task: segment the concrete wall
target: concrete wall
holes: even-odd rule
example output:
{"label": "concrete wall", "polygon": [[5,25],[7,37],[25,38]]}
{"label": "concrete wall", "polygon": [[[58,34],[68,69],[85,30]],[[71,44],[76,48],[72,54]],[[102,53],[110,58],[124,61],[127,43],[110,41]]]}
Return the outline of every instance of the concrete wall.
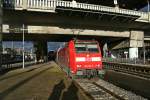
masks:
{"label": "concrete wall", "polygon": [[131,31],[130,36],[130,43],[129,54],[129,58],[138,58],[139,57],[138,50],[139,47],[143,47],[144,41],[144,32],[142,31]]}
{"label": "concrete wall", "polygon": [[130,34],[130,47],[135,47],[133,48],[139,47],[143,47],[143,46],[144,32],[142,31],[131,31]]}

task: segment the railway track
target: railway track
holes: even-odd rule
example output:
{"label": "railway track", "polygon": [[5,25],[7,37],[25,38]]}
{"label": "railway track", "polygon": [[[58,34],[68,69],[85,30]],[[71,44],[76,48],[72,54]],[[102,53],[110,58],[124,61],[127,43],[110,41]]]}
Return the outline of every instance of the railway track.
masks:
{"label": "railway track", "polygon": [[149,100],[145,98],[135,94],[129,91],[127,91],[112,84],[101,79],[95,80],[77,79],[79,80],[76,80],[76,82],[80,88],[84,91],[87,96],[93,100]]}
{"label": "railway track", "polygon": [[108,70],[112,70],[120,72],[127,73],[133,75],[135,75],[141,77],[150,79],[150,66],[146,66],[142,65],[144,66],[140,65],[127,64],[117,63],[103,62],[104,66],[105,69]]}

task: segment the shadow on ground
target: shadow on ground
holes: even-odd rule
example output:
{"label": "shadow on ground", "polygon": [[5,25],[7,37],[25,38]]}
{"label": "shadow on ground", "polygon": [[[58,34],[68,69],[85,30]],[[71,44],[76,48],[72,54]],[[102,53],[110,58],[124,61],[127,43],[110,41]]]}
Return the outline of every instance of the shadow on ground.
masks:
{"label": "shadow on ground", "polygon": [[69,87],[66,92],[63,93],[63,95],[62,100],[79,100],[77,93],[78,93],[78,89],[75,85],[73,81]]}
{"label": "shadow on ground", "polygon": [[63,90],[64,88],[65,90],[65,85],[62,79],[58,84],[56,84],[52,91],[53,91],[49,98],[47,99],[50,100],[60,100],[61,94]]}
{"label": "shadow on ground", "polygon": [[67,91],[63,92],[63,91],[65,88],[66,87],[62,79],[58,84],[56,84],[52,91],[53,91],[48,100],[79,100],[77,93],[78,93],[78,89],[72,81],[71,85],[68,87]]}

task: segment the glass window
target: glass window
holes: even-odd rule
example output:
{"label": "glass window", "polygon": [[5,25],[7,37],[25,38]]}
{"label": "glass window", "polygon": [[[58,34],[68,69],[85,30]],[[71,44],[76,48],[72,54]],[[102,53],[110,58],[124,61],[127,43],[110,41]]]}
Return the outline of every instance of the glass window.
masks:
{"label": "glass window", "polygon": [[88,43],[87,48],[89,52],[94,52],[98,53],[99,51],[97,45],[98,44],[91,44],[93,45],[89,44]]}
{"label": "glass window", "polygon": [[75,45],[76,53],[90,52],[94,53],[98,53],[99,51],[98,47],[96,43],[92,44],[93,43],[76,43]]}
{"label": "glass window", "polygon": [[77,53],[87,52],[86,51],[86,45],[84,44],[75,44],[75,48]]}

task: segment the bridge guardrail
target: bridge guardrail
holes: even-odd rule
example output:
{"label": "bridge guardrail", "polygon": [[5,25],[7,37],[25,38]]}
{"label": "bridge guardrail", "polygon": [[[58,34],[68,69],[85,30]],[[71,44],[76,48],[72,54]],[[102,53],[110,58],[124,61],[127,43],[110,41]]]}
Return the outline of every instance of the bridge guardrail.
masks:
{"label": "bridge guardrail", "polygon": [[146,78],[150,78],[150,66],[146,65],[142,65],[138,64],[134,65],[136,64],[127,64],[123,63],[111,62],[103,62],[103,65],[104,69],[109,70],[113,70],[119,72],[121,72],[129,74],[138,76]]}
{"label": "bridge guardrail", "polygon": [[133,64],[143,64],[141,65],[146,64],[145,65],[150,63],[149,59],[148,61],[147,59],[144,64],[144,60],[143,59],[139,59],[135,58],[134,59],[128,58],[114,58],[116,59],[112,58],[103,58],[103,60],[102,58],[103,62],[107,62],[118,63]]}
{"label": "bridge guardrail", "polygon": [[22,8],[23,10],[23,6],[26,5],[27,8],[25,9],[45,9],[50,10],[51,8],[55,8],[59,6],[59,7],[63,7],[74,8],[86,10],[90,10],[94,11],[93,10],[98,12],[99,11],[107,12],[110,13],[110,12],[113,13],[123,14],[137,16],[146,18],[148,15],[148,13],[144,12],[131,10],[119,8],[118,9],[114,7],[111,7],[99,5],[90,4],[80,3],[74,3],[69,1],[65,1],[49,0],[26,0],[28,1],[24,0],[3,0],[3,2],[5,6],[3,7],[8,8],[9,8],[9,9],[14,7],[15,8]]}

